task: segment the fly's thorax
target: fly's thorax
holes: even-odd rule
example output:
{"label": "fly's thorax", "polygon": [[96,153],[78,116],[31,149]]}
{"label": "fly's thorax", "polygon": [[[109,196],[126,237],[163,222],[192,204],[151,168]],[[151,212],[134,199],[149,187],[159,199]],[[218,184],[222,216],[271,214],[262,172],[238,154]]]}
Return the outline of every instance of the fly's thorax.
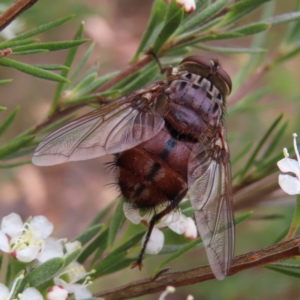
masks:
{"label": "fly's thorax", "polygon": [[169,101],[164,111],[164,116],[167,123],[176,131],[187,135],[199,140],[199,139],[203,140],[203,136],[208,135],[213,136],[223,117],[225,105],[225,99],[218,89],[205,77],[188,72],[181,72],[179,76],[174,80],[170,81],[168,89],[166,91]]}

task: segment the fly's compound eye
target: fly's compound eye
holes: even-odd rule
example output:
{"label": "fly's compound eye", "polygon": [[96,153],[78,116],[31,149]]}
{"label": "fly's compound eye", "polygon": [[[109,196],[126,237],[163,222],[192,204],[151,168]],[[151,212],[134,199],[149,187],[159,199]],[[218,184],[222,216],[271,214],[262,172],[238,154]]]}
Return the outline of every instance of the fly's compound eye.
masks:
{"label": "fly's compound eye", "polygon": [[227,72],[222,69],[216,61],[210,60],[204,57],[198,56],[189,56],[182,61],[179,67],[179,71],[187,71],[201,76],[211,81],[212,83],[222,94],[225,97],[229,95],[232,89],[232,84],[231,79]]}

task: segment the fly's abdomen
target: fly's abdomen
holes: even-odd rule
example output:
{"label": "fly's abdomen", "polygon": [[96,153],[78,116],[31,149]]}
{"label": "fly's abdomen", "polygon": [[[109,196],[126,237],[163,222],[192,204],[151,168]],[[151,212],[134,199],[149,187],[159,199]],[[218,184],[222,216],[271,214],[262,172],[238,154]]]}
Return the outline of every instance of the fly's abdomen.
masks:
{"label": "fly's abdomen", "polygon": [[153,208],[162,204],[171,202],[182,192],[187,189],[187,166],[191,148],[193,143],[184,142],[178,141],[170,135],[166,128],[163,128],[155,137],[147,141],[132,149],[123,152],[117,157],[116,164],[118,168],[118,180],[121,191],[127,200],[131,202],[137,208],[142,208],[146,209]]}

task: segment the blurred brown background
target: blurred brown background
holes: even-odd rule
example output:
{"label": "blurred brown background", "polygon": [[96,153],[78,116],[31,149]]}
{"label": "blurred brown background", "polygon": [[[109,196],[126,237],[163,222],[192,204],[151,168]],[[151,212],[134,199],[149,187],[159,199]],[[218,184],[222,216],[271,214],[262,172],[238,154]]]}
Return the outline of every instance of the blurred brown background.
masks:
{"label": "blurred brown background", "polygon": [[[105,157],[82,162],[76,162],[50,167],[39,167],[28,165],[12,169],[0,169],[0,217],[16,211],[24,219],[31,215],[45,215],[55,226],[54,236],[72,238],[82,232],[99,211],[118,195],[115,187],[105,185],[114,182],[113,174],[106,170],[105,163],[111,161],[112,157]],[[57,1],[45,0],[39,2],[31,9],[22,15],[23,30],[75,13],[76,17],[59,28],[38,37],[42,42],[72,39],[81,21],[85,21],[85,36],[96,42],[96,47],[88,63],[89,67],[99,62],[99,75],[124,68],[134,54],[147,23],[152,3],[152,0],[63,0]],[[285,140],[277,147],[280,153],[283,147],[292,145],[292,132],[299,132],[299,102],[284,103],[289,97],[299,95],[299,71],[300,61],[299,57],[269,72],[257,88],[267,85],[271,86],[271,92],[259,105],[265,105],[282,100],[282,105],[241,114],[228,119],[228,133],[234,137],[230,144],[232,158],[250,139],[259,140],[272,122],[281,112],[285,112],[285,119],[290,120]],[[188,294],[193,294],[198,299],[298,299],[300,295],[298,280],[260,268],[256,268],[236,275],[221,282],[213,281],[179,289],[167,299],[185,299]],[[28,128],[40,122],[47,112],[57,85],[10,69],[0,68],[0,79],[13,78],[13,83],[1,87],[1,98],[0,105],[8,108],[6,112],[1,112],[0,119],[4,120],[17,105],[21,108],[17,119],[0,142],[4,143]],[[294,197],[285,197],[284,207],[277,204],[262,205],[256,208],[254,216],[280,213],[286,217],[279,220],[259,221],[252,218],[237,227],[237,254],[261,248],[270,244],[283,228],[287,226],[292,215]],[[146,267],[143,272],[132,270],[122,271],[98,282],[97,290],[121,285],[133,280],[149,276],[155,265],[161,258],[153,257],[145,262]],[[219,59],[223,67],[233,78],[248,59],[248,55],[220,55],[194,49],[194,53],[205,56]],[[171,264],[173,271],[185,269],[206,262],[204,251],[196,250]],[[67,51],[19,57],[20,61],[28,63],[50,63],[63,64]],[[268,58],[278,50],[278,41],[285,29],[285,25],[281,25],[269,31],[270,43]],[[211,44],[226,47],[246,47],[250,45],[251,38],[219,41]],[[277,1],[276,14],[293,11],[296,1]],[[256,11],[242,21],[240,25],[255,21],[259,18],[261,11]],[[78,58],[85,52],[89,45],[80,46]],[[158,299],[156,294],[138,299]]]}

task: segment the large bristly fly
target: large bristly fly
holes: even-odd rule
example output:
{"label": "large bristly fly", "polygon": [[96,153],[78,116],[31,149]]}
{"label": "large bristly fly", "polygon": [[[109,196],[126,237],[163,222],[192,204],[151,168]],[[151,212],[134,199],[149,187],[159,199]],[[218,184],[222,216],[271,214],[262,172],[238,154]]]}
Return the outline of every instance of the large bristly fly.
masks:
{"label": "large bristly fly", "polygon": [[183,60],[177,69],[170,72],[165,80],[158,81],[127,95],[120,97],[109,105],[102,107],[66,124],[49,135],[40,143],[35,152],[32,160],[34,164],[42,166],[54,165],[64,162],[89,159],[108,154],[116,154],[115,164],[118,185],[131,209],[159,211],[152,218],[140,256],[134,266],[142,267],[142,260],[145,249],[155,223],[176,208],[188,191],[194,211],[198,230],[203,240],[211,267],[217,279],[222,279],[228,274],[234,254],[234,217],[232,203],[230,159],[226,136],[224,117],[226,106],[225,98],[231,93],[231,80],[228,74],[214,61],[198,56],[190,56]]}

